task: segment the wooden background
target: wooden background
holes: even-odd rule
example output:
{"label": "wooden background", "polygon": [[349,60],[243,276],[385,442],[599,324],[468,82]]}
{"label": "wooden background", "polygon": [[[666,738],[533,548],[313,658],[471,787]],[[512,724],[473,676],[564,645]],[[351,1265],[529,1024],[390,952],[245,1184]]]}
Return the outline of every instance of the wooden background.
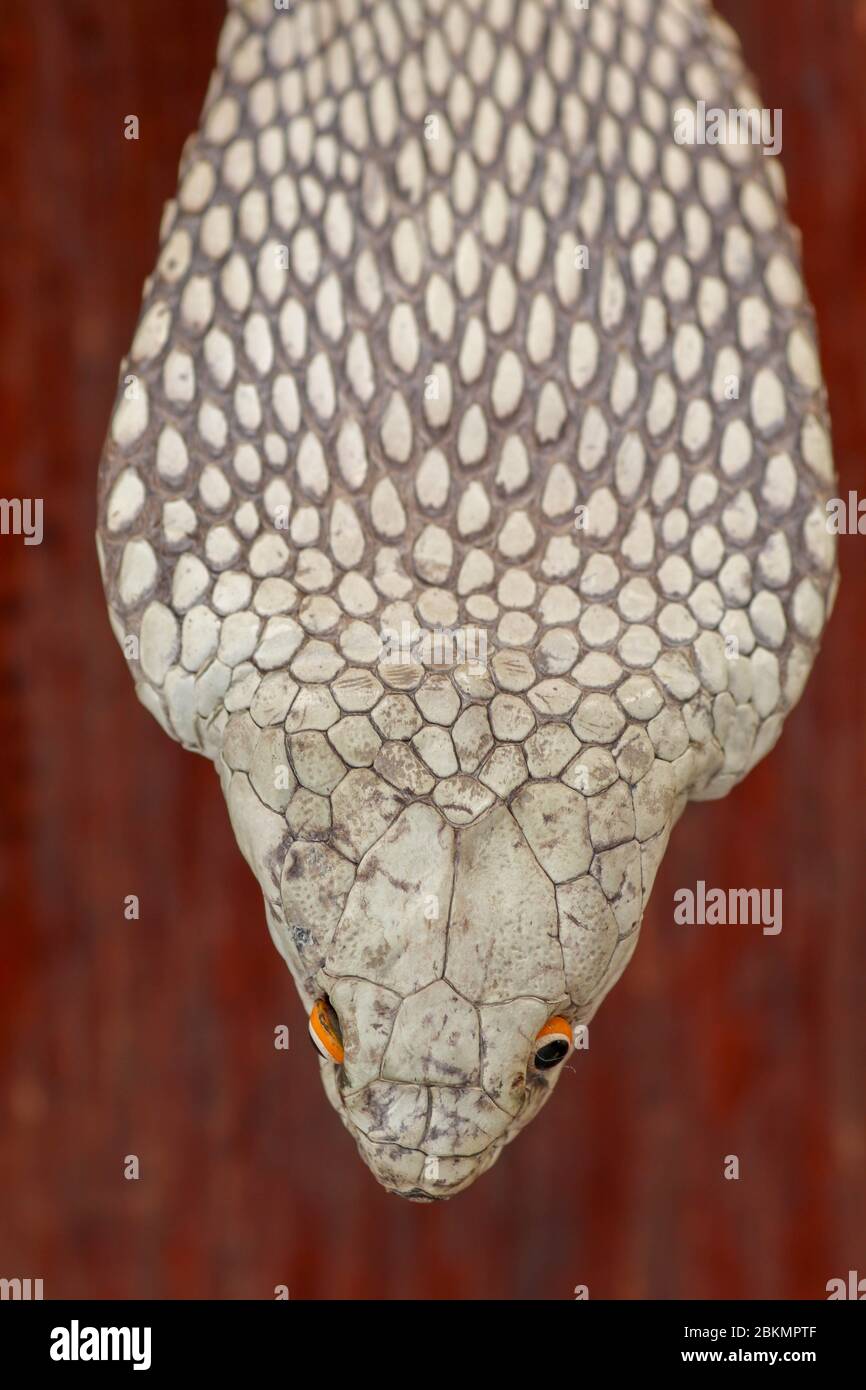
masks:
{"label": "wooden background", "polygon": [[[865,536],[842,541],[843,590],[816,672],[776,751],[724,802],[690,808],[668,848],[635,960],[593,1024],[592,1043],[537,1120],[478,1185],[451,1204],[418,1208],[377,1188],[322,1093],[292,983],[269,941],[258,891],[236,848],[212,767],[171,743],[138,704],[105,617],[92,543],[95,473],[120,357],[129,344],[142,280],[153,264],[161,202],[173,192],[178,152],[200,109],[222,11],[220,0],[6,0],[0,32],[0,168],[6,196],[0,226],[2,495],[45,497],[46,535],[41,549],[0,538],[3,937],[0,946],[0,1277],[43,1277],[46,1296],[268,1298],[284,1283],[294,1298],[567,1298],[583,1283],[593,1298],[823,1297],[827,1279],[866,1269],[864,716]],[[866,3],[862,0],[724,0],[769,106],[784,108],[784,157],[794,218],[804,228],[807,277],[818,311],[842,486],[866,491]],[[670,917],[674,887],[696,882],[783,887],[784,931],[773,939],[752,928],[675,928]],[[273,1026],[285,1021],[293,1032],[289,1053],[274,1052]],[[140,115],[141,141],[122,139],[123,116]],[[740,1155],[740,1181],[722,1179],[724,1155]],[[140,895],[141,921],[124,921],[123,898]],[[126,1154],[139,1155],[140,1181],[123,1180]]]}

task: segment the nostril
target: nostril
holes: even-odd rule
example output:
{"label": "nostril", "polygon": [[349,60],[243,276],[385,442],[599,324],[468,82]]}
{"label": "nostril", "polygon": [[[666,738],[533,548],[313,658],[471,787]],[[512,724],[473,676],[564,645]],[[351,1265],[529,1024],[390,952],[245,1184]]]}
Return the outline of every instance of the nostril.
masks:
{"label": "nostril", "polygon": [[309,1034],[316,1048],[321,1055],[338,1065],[342,1065],[344,1058],[344,1050],[341,1030],[338,1017],[327,996],[323,996],[315,1001],[309,1016]]}

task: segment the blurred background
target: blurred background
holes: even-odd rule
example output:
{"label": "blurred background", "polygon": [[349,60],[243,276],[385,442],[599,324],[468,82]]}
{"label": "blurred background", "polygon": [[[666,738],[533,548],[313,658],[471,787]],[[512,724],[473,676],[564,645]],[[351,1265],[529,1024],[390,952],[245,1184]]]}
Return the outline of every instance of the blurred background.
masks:
{"label": "blurred background", "polygon": [[[776,750],[726,801],[690,807],[671,840],[632,964],[593,1024],[590,1051],[576,1056],[545,1111],[477,1185],[451,1203],[417,1207],[379,1190],[324,1096],[291,979],[270,943],[258,888],[237,851],[213,767],[171,743],[137,701],[105,614],[93,547],[95,475],[121,358],[131,339],[143,279],[153,266],[161,204],[173,194],[180,146],[197,123],[223,13],[221,0],[5,0],[0,28],[0,153],[5,211],[0,224],[0,493],[45,499],[45,543],[0,539],[0,802],[0,1277],[43,1277],[46,1298],[270,1298],[279,1283],[295,1298],[569,1298],[580,1283],[596,1298],[824,1298],[827,1279],[866,1272],[866,680],[866,536],[841,539],[842,590],[816,671]],[[791,212],[804,233],[806,278],[817,309],[842,491],[866,488],[866,2],[850,0],[721,0],[718,7],[737,29],[767,106],[781,108]],[[784,931],[773,938],[754,928],[675,927],[671,894],[702,877],[708,884],[783,887]],[[290,1051],[274,1051],[276,1024],[291,1028]],[[740,1156],[740,1181],[723,1180],[727,1154]],[[139,115],[140,140],[123,139],[124,116]],[[140,896],[140,921],[124,920],[126,895]],[[140,1180],[124,1180],[124,1158],[139,1158]]]}

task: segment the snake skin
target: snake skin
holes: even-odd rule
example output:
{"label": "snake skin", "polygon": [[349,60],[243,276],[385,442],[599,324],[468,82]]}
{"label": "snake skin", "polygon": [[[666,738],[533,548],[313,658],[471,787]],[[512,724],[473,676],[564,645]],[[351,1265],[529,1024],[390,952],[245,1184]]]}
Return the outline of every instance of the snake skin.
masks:
{"label": "snake skin", "polygon": [[290,9],[236,0],[226,18],[199,131],[188,141],[116,402],[100,469],[98,542],[111,618],[144,704],[173,738],[215,761],[239,845],[262,885],[269,928],[307,1007],[327,995],[343,1030],[344,1065],[320,1061],[325,1090],[376,1176],[388,1189],[417,1199],[448,1196],[472,1183],[543,1104],[561,1070],[533,1067],[534,1038],[552,1014],[585,1025],[627,964],[671,829],[688,800],[723,796],[772,748],[803,689],[836,588],[835,551],[824,508],[835,487],[824,387],[779,163],[755,144],[681,145],[674,138],[674,111],[702,99],[722,109],[759,106],[733,33],[702,0],[396,0],[296,0]]}

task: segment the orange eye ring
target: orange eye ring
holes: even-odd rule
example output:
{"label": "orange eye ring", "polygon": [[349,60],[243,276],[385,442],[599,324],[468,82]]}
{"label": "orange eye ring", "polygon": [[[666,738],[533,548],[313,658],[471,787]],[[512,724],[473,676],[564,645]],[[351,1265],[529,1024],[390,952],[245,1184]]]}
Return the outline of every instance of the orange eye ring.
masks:
{"label": "orange eye ring", "polygon": [[338,1065],[344,1062],[344,1049],[338,1021],[335,1012],[326,998],[319,998],[314,1004],[309,1016],[309,1032],[315,1046],[322,1056]]}
{"label": "orange eye ring", "polygon": [[534,1064],[537,1070],[548,1070],[560,1064],[569,1054],[573,1047],[573,1032],[570,1023],[563,1016],[553,1016],[537,1034]]}

